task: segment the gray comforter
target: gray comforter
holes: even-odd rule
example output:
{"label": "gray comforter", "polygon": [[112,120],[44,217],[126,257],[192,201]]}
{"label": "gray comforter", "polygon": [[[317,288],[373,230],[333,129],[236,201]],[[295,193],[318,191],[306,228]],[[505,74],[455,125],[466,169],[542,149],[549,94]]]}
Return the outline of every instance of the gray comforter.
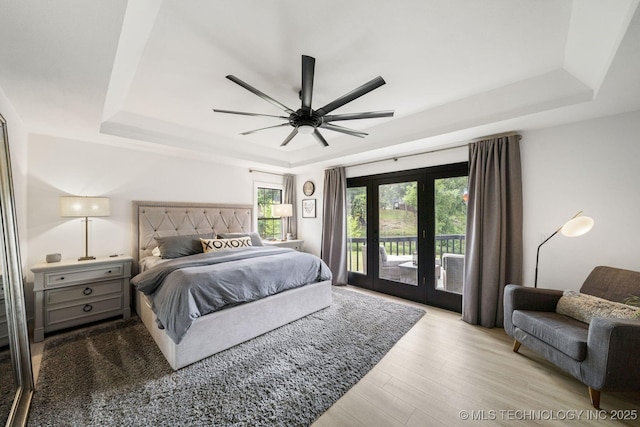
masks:
{"label": "gray comforter", "polygon": [[193,255],[171,260],[153,267],[134,277],[132,282],[138,290],[149,296],[152,302],[152,308],[158,318],[158,326],[165,329],[170,338],[178,345],[195,319],[215,311],[258,299],[307,284],[331,279],[331,272],[325,263],[316,256],[287,248],[271,247],[250,247],[247,248]]}

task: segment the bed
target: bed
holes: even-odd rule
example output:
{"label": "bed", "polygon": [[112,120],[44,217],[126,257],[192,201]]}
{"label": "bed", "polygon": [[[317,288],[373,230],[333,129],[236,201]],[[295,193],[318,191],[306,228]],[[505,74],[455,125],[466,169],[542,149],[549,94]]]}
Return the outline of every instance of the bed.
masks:
{"label": "bed", "polygon": [[[162,323],[152,308],[156,295],[147,295],[133,287],[136,312],[148,330],[172,368],[176,370],[327,307],[331,304],[331,281],[329,273],[308,282],[253,301],[235,305],[193,319],[186,333],[177,340],[166,329],[161,329],[158,325]],[[173,271],[169,266],[186,260],[192,269],[209,269],[200,265],[201,258],[207,258],[208,254],[190,255],[180,260],[158,260],[158,242],[171,236],[186,236],[193,235],[233,237],[239,236],[246,243],[249,235],[252,242],[256,235],[252,231],[252,206],[196,203],[149,202],[137,201],[133,203],[133,225],[136,238],[133,252],[135,277],[131,281],[136,284],[136,279],[153,275],[154,269],[166,269]],[[271,247],[228,251],[224,255],[243,251],[268,252],[269,259],[300,257],[312,258],[311,254],[302,254],[289,249]],[[234,258],[233,262],[239,265],[246,261]]]}

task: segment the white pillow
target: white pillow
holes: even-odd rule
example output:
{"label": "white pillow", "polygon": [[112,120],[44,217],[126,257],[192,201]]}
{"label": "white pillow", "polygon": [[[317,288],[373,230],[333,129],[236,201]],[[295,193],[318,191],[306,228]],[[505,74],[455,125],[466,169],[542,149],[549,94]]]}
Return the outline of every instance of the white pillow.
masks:
{"label": "white pillow", "polygon": [[156,257],[160,257],[161,256],[161,252],[159,248],[159,247],[156,246],[152,251],[152,255]]}
{"label": "white pillow", "polygon": [[202,244],[203,252],[206,253],[227,250],[235,249],[244,248],[252,246],[251,238],[247,236],[246,237],[242,237],[227,239],[207,239],[199,238]]}

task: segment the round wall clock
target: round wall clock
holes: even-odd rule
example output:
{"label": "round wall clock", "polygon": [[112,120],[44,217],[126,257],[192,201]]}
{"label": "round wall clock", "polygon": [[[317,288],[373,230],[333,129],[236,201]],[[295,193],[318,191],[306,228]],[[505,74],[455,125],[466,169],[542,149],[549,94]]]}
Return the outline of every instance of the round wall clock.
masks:
{"label": "round wall clock", "polygon": [[303,192],[305,196],[312,196],[315,190],[315,186],[313,182],[311,181],[306,181],[303,185]]}

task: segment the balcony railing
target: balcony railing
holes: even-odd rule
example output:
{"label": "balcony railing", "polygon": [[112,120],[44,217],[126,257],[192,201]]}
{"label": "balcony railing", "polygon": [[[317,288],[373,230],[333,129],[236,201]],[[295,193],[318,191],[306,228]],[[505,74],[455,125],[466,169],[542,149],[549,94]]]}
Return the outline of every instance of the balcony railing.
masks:
{"label": "balcony railing", "polygon": [[[379,238],[380,245],[384,246],[387,254],[394,255],[406,255],[411,256],[417,249],[417,236],[395,236],[393,237],[383,237]],[[460,254],[464,254],[465,242],[465,235],[461,234],[436,235],[436,259],[440,262],[442,254],[447,253]],[[348,263],[348,271],[363,271],[362,264],[362,253],[366,245],[366,237],[355,237],[347,239]]]}

